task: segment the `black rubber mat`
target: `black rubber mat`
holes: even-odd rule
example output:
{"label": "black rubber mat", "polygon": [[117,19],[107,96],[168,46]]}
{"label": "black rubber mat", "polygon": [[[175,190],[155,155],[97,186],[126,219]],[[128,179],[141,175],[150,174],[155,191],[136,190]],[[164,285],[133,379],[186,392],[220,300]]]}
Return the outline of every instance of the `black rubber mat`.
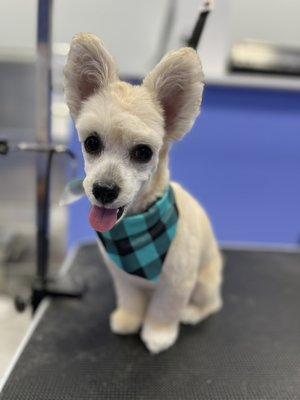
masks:
{"label": "black rubber mat", "polygon": [[225,305],[222,311],[196,327],[183,327],[178,341],[175,346],[166,352],[155,356],[149,354],[137,336],[119,337],[111,333],[108,326],[108,316],[114,305],[112,286],[106,270],[100,264],[96,246],[83,246],[78,253],[72,271],[75,276],[87,281],[90,289],[83,301],[71,300],[57,300],[52,303],[25,349],[4,388],[1,400],[93,400],[105,399],[190,400],[194,399],[235,400],[300,400],[300,254],[240,251],[226,251],[225,293]]}

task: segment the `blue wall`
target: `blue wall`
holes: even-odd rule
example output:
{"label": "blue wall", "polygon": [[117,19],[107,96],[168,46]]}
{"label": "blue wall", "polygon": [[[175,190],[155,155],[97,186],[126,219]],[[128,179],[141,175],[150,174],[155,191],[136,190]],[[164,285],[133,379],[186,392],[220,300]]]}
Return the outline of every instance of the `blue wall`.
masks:
{"label": "blue wall", "polygon": [[[299,242],[300,236],[300,92],[292,92],[207,86],[205,91],[202,112],[191,132],[180,142],[174,145],[171,158],[172,179],[179,181],[199,199],[210,214],[218,237],[221,241],[275,243],[293,244]],[[70,230],[69,241],[71,245],[83,238],[95,238],[88,225],[87,220],[89,206],[85,199],[70,207]],[[76,133],[74,133],[71,147],[80,155]]]}

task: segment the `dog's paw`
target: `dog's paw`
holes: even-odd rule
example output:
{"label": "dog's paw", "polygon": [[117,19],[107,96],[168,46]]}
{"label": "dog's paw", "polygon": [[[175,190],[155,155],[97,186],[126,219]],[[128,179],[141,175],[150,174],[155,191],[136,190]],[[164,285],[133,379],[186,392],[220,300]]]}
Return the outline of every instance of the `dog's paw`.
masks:
{"label": "dog's paw", "polygon": [[175,342],[178,336],[179,328],[178,324],[169,326],[154,326],[149,324],[145,324],[142,330],[141,334],[141,338],[146,346],[150,352],[155,354],[165,350],[172,346]]}
{"label": "dog's paw", "polygon": [[183,324],[187,324],[194,325],[200,322],[205,319],[212,314],[216,313],[217,312],[221,309],[222,305],[222,302],[223,301],[219,300],[214,303],[207,304],[205,307],[200,307],[196,305],[192,304],[188,304],[184,309],[181,315],[181,321]]}
{"label": "dog's paw", "polygon": [[137,333],[141,327],[142,321],[142,317],[131,312],[123,309],[117,308],[110,316],[110,326],[113,333],[124,335]]}

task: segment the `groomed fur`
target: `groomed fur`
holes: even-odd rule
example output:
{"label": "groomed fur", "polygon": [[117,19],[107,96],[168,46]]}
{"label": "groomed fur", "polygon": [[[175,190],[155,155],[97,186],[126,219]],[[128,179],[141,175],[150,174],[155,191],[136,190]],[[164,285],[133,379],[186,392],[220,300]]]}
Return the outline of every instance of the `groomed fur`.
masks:
{"label": "groomed fur", "polygon": [[117,74],[115,64],[111,56],[104,48],[100,39],[93,35],[89,34],[78,34],[73,38],[71,47],[69,52],[66,66],[64,70],[65,80],[65,94],[72,118],[76,119],[81,108],[82,102],[92,95],[98,90],[105,88],[109,82],[117,80]]}
{"label": "groomed fur", "polygon": [[[92,132],[100,137],[104,148],[99,156],[93,158],[83,150],[86,176],[84,183],[85,191],[92,204],[99,205],[92,192],[92,184],[112,181],[120,187],[120,195],[109,207],[116,208],[124,206],[125,214],[142,212],[160,196],[169,184],[168,155],[172,142],[182,138],[192,126],[200,110],[203,88],[203,74],[198,54],[192,49],[186,48],[168,53],[146,78],[141,86],[134,86],[119,80],[114,61],[98,38],[90,34],[79,34],[72,41],[65,72],[66,99],[82,143]],[[101,244],[99,246],[113,278],[117,297],[117,307],[110,317],[111,330],[119,334],[137,333],[141,328],[141,337],[148,349],[154,353],[165,350],[175,342],[178,335],[180,323],[195,324],[220,309],[222,302],[220,292],[222,277],[222,261],[210,223],[202,207],[178,184],[172,183],[180,216],[176,235],[165,260],[159,283],[155,284],[125,273],[109,260]],[[149,163],[141,165],[134,164],[129,156],[131,147],[137,144],[148,144],[154,153]]]}
{"label": "groomed fur", "polygon": [[177,140],[183,137],[191,128],[200,110],[203,88],[203,75],[200,60],[197,53],[192,48],[184,48],[178,51],[168,53],[154,69],[144,80],[143,84],[159,101],[164,111],[165,125],[165,130],[170,140]]}

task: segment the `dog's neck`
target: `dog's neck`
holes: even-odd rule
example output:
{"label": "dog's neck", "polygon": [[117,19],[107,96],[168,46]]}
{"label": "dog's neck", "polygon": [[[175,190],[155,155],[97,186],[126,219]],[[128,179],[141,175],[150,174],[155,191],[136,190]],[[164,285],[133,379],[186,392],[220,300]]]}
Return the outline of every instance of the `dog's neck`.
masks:
{"label": "dog's neck", "polygon": [[170,179],[169,168],[168,166],[169,158],[168,156],[170,144],[165,144],[162,148],[160,152],[159,158],[159,162],[156,170],[148,183],[142,189],[129,209],[127,213],[128,215],[137,214],[141,213],[148,209],[151,204],[155,203],[155,201],[163,195],[165,191],[169,184]]}

